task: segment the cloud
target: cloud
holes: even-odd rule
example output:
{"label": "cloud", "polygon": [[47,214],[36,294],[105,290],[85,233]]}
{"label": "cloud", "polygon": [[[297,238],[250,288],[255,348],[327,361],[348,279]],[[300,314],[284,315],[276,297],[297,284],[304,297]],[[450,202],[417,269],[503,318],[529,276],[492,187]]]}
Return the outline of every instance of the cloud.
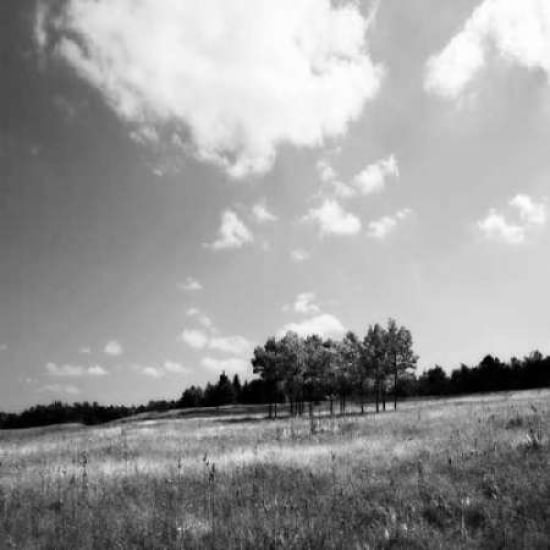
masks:
{"label": "cloud", "polygon": [[52,362],[46,363],[46,370],[49,375],[59,377],[71,377],[94,376],[105,376],[109,374],[104,368],[99,365],[87,366],[66,364],[62,365],[58,365]]}
{"label": "cloud", "polygon": [[252,374],[252,368],[249,360],[241,358],[225,358],[221,359],[209,357],[205,357],[201,359],[201,365],[205,368],[215,373],[220,373],[223,371],[230,377],[237,373],[240,377],[245,377]]}
{"label": "cloud", "polygon": [[426,67],[424,86],[426,90],[448,99],[457,99],[464,93],[468,86],[486,65],[489,54],[493,52],[510,63],[514,63],[530,70],[538,69],[550,74],[550,5],[547,0],[486,0],[477,6],[462,28],[439,53],[429,58]]}
{"label": "cloud", "polygon": [[508,205],[514,210],[518,219],[516,222],[509,222],[505,215],[499,212],[494,208],[490,209],[486,217],[477,222],[477,228],[486,239],[504,243],[511,245],[519,245],[525,243],[529,234],[536,228],[544,226],[547,220],[546,207],[545,203],[537,203],[529,196],[525,194],[518,194],[508,201]]}
{"label": "cloud", "polygon": [[122,355],[124,351],[122,345],[116,340],[110,340],[106,345],[104,349],[104,353],[108,355],[116,357]]}
{"label": "cloud", "polygon": [[525,242],[525,228],[520,225],[509,223],[503,215],[498,213],[495,209],[491,209],[485,218],[477,222],[478,227],[486,239],[500,241],[509,244],[519,244]]}
{"label": "cloud", "polygon": [[382,191],[385,187],[387,178],[391,176],[395,177],[399,177],[399,172],[397,160],[394,155],[391,155],[367,166],[353,178],[353,186],[361,195],[366,195]]}
{"label": "cloud", "polygon": [[162,378],[165,374],[165,372],[160,368],[152,366],[144,366],[146,367],[141,367],[141,370],[142,374],[151,378],[157,379]]}
{"label": "cloud", "polygon": [[543,203],[537,203],[529,196],[525,194],[518,194],[509,201],[509,205],[518,209],[520,218],[525,224],[532,225],[545,225],[547,218],[546,205]]}
{"label": "cloud", "polygon": [[212,337],[208,343],[210,349],[233,354],[238,355],[243,355],[252,351],[253,345],[249,340],[241,336],[229,336],[227,337]]}
{"label": "cloud", "polygon": [[412,212],[410,209],[406,208],[398,211],[392,216],[384,216],[377,220],[371,221],[368,226],[368,236],[377,239],[381,240],[387,237],[397,226],[399,222],[407,218]]}
{"label": "cloud", "polygon": [[[315,293],[311,292],[304,292],[299,294],[298,294],[293,305],[292,304],[292,308],[296,313],[305,314],[314,314],[320,312],[320,308],[315,302]],[[288,310],[291,308],[286,305],[284,309]]]}
{"label": "cloud", "polygon": [[105,376],[109,374],[108,371],[101,366],[99,365],[93,365],[95,366],[88,367],[87,372],[88,375],[93,376]]}
{"label": "cloud", "polygon": [[253,235],[243,222],[239,218],[236,213],[230,210],[226,210],[222,215],[221,225],[218,233],[218,237],[213,243],[205,245],[215,250],[240,248],[253,241]]}
{"label": "cloud", "polygon": [[295,332],[301,336],[307,336],[312,334],[316,334],[322,337],[337,337],[341,335],[345,332],[345,328],[339,319],[331,314],[324,313],[299,322],[292,322],[283,326],[279,333],[280,336],[284,335],[286,332],[291,331]]}
{"label": "cloud", "polygon": [[204,331],[192,329],[184,329],[180,337],[181,340],[189,346],[195,349],[203,349],[207,345],[209,338],[207,334]]}
{"label": "cloud", "polygon": [[73,385],[52,384],[50,385],[46,385],[38,389],[38,391],[43,392],[58,394],[70,395],[71,396],[80,394],[80,389]]}
{"label": "cloud", "polygon": [[206,315],[201,312],[198,308],[189,308],[186,313],[188,317],[195,318],[198,322],[200,324],[205,328],[212,328],[213,324],[212,320]]}
{"label": "cloud", "polygon": [[189,369],[178,362],[170,361],[169,360],[164,362],[163,367],[164,370],[169,373],[178,374],[185,374],[189,373]]}
{"label": "cloud", "polygon": [[8,348],[7,344],[0,344],[0,351],[7,351]]}
{"label": "cloud", "polygon": [[82,354],[87,355],[91,353],[91,348],[87,346],[86,346],[79,348],[79,353]]}
{"label": "cloud", "polygon": [[326,199],[319,208],[311,209],[303,219],[305,221],[317,223],[322,236],[331,234],[338,235],[353,235],[358,233],[361,228],[361,221],[354,215],[345,211],[337,201],[330,199]]}
{"label": "cloud", "polygon": [[308,260],[311,256],[309,252],[303,249],[295,249],[290,252],[291,259],[295,262],[298,263],[303,262]]}
{"label": "cloud", "polygon": [[385,157],[378,160],[368,165],[353,177],[349,183],[343,182],[339,177],[334,168],[327,161],[323,159],[317,162],[317,171],[320,179],[336,196],[344,199],[348,199],[360,195],[364,196],[383,191],[386,185],[386,180],[390,177],[399,177],[399,171],[397,159],[393,153]]}
{"label": "cloud", "polygon": [[159,134],[167,127],[192,141],[197,157],[222,165],[233,178],[265,172],[271,168],[279,145],[285,143],[300,147],[316,147],[329,138],[344,135],[350,123],[358,119],[366,102],[373,99],[379,91],[384,69],[372,61],[367,50],[366,35],[369,23],[354,2],[332,2],[328,0],[250,0],[245,2],[173,0],[140,0],[66,0],[61,10],[48,9],[45,1],[38,3],[35,26],[35,38],[42,51],[52,52],[101,93],[108,105],[135,131],[153,127]]}
{"label": "cloud", "polygon": [[203,288],[202,284],[199,281],[192,277],[187,277],[185,281],[177,284],[178,289],[188,292],[192,292],[202,290]]}
{"label": "cloud", "polygon": [[277,221],[278,218],[268,210],[264,203],[259,203],[255,204],[252,208],[252,213],[255,220],[259,223],[264,223]]}

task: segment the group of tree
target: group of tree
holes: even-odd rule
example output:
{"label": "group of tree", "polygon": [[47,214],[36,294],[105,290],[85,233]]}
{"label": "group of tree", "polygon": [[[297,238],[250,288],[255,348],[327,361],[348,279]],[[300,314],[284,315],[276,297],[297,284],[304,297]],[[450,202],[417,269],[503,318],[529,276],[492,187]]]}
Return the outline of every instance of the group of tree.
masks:
{"label": "group of tree", "polygon": [[282,338],[270,337],[264,345],[255,348],[252,360],[253,371],[265,383],[269,404],[269,416],[277,416],[277,396],[282,393],[290,405],[291,415],[302,415],[307,401],[311,414],[313,402],[327,399],[330,404],[330,413],[334,415],[334,402],[338,400],[340,413],[346,413],[346,404],[351,398],[359,402],[362,414],[365,409],[365,400],[371,395],[377,412],[386,408],[386,395],[393,395],[393,407],[397,408],[398,383],[405,374],[416,367],[417,357],[413,352],[411,332],[405,326],[398,326],[394,319],[390,319],[385,328],[379,324],[371,325],[362,339],[350,331],[340,340],[323,339],[316,335],[301,337],[294,332],[287,332]]}
{"label": "group of tree", "polygon": [[142,413],[166,411],[172,409],[204,407],[217,407],[233,404],[267,404],[270,418],[278,416],[278,404],[286,403],[291,415],[303,415],[307,404],[310,413],[315,403],[327,400],[330,413],[335,414],[334,403],[339,403],[339,413],[345,414],[349,403],[353,401],[362,413],[369,402],[376,412],[386,408],[386,400],[391,398],[396,409],[398,398],[421,396],[444,396],[550,387],[550,356],[544,357],[538,350],[521,359],[513,358],[507,363],[492,355],[485,356],[479,364],[471,367],[463,364],[449,374],[440,366],[436,365],[417,376],[414,371],[418,357],[413,353],[412,337],[409,330],[390,319],[385,327],[378,324],[370,326],[362,339],[350,331],[341,339],[326,339],[313,335],[304,338],[291,331],[281,337],[270,337],[263,346],[255,347],[251,361],[254,378],[242,382],[237,374],[231,378],[222,371],[216,383],[207,383],[204,387],[193,385],[184,390],[179,399],[150,401],[147,405],[133,406],[107,406],[89,402],[69,404],[56,401],[49,405],[34,406],[19,413],[0,413],[0,428],[21,428],[66,423],[99,424]]}

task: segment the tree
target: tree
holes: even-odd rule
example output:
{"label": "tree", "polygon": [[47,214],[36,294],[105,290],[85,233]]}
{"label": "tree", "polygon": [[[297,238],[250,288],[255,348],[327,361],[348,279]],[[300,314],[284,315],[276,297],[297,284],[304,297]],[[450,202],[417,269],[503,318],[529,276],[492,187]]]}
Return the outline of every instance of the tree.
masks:
{"label": "tree", "polygon": [[412,336],[410,331],[403,326],[398,327],[396,321],[390,318],[385,333],[386,358],[389,363],[389,369],[393,377],[394,410],[397,410],[397,388],[399,375],[405,372],[409,369],[414,369],[416,365],[418,358],[414,353],[412,347]]}
{"label": "tree", "polygon": [[269,418],[277,417],[277,396],[278,384],[282,381],[281,354],[280,343],[273,337],[270,337],[263,346],[257,346],[254,350],[251,362],[253,369],[253,373],[260,375],[265,384],[269,401],[268,414]]}
{"label": "tree", "polygon": [[376,412],[378,413],[382,396],[383,384],[385,384],[387,364],[386,357],[386,343],[385,332],[382,326],[377,323],[373,326],[369,326],[367,333],[363,341],[363,352],[368,359],[371,366],[372,375],[374,380],[374,385]]}

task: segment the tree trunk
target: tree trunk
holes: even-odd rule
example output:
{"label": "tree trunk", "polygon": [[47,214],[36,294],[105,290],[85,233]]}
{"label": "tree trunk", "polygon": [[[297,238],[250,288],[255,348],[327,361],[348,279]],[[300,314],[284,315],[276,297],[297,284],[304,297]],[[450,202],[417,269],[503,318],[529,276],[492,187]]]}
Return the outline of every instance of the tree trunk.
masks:
{"label": "tree trunk", "polygon": [[380,390],[379,383],[380,382],[376,381],[375,386],[375,395],[376,409],[376,413],[379,413],[379,408],[380,394]]}
{"label": "tree trunk", "polygon": [[394,373],[394,410],[397,410],[397,368],[396,366]]}
{"label": "tree trunk", "polygon": [[271,419],[272,419],[272,404],[273,403],[269,402],[268,409],[268,418]]}
{"label": "tree trunk", "polygon": [[277,416],[277,402],[275,402],[274,405],[274,417],[276,420]]}
{"label": "tree trunk", "polygon": [[385,413],[386,409],[386,392],[385,383],[382,388],[382,398],[383,410]]}
{"label": "tree trunk", "polygon": [[333,398],[331,395],[330,400],[330,416],[332,417],[334,415],[333,404]]}

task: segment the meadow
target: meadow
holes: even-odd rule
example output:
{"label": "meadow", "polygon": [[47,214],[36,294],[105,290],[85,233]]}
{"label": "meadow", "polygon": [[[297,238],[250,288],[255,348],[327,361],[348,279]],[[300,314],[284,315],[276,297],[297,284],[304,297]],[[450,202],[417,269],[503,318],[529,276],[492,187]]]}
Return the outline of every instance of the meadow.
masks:
{"label": "meadow", "polygon": [[389,548],[530,548],[550,548],[550,446],[547,438],[550,418],[550,391],[544,390],[401,403],[398,410],[381,413],[332,417],[317,409],[313,417],[266,420],[263,414],[226,409],[215,415],[139,419],[95,427],[72,425],[39,429],[0,432],[0,549],[63,549],[324,548],[368,549]]}

